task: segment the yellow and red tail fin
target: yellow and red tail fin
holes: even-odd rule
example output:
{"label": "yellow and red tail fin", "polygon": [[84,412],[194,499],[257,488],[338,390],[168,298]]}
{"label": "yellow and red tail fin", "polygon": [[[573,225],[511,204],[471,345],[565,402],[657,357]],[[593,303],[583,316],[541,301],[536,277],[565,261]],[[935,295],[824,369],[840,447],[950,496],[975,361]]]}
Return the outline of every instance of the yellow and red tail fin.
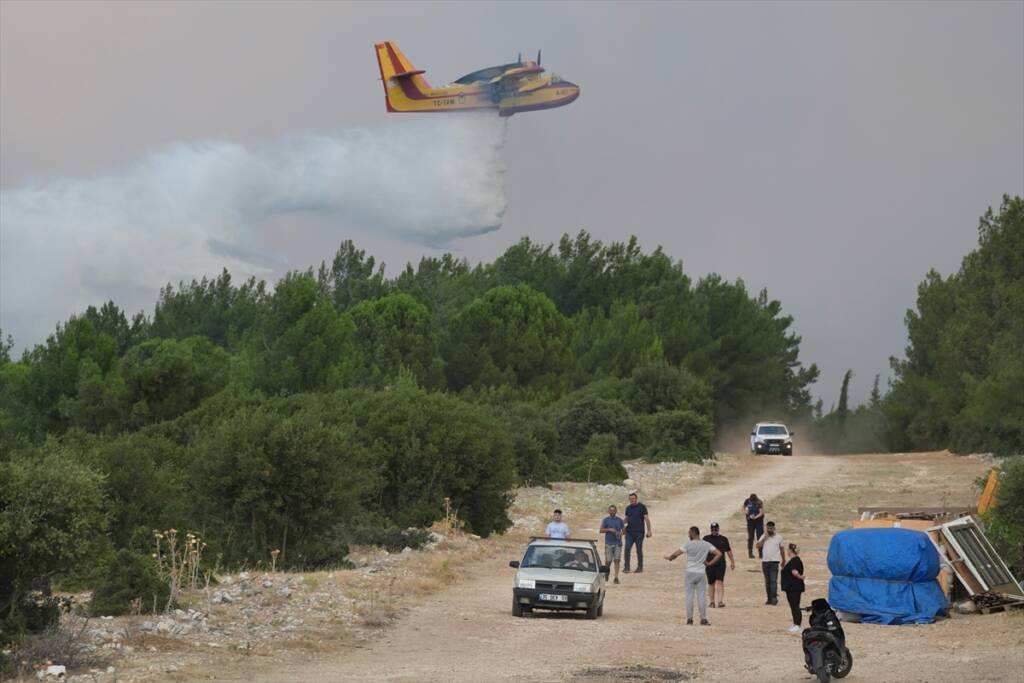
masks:
{"label": "yellow and red tail fin", "polygon": [[387,41],[375,45],[376,54],[385,91],[388,112],[418,111],[420,107],[415,106],[415,102],[429,96],[431,87],[423,77],[424,70],[417,70],[393,42]]}

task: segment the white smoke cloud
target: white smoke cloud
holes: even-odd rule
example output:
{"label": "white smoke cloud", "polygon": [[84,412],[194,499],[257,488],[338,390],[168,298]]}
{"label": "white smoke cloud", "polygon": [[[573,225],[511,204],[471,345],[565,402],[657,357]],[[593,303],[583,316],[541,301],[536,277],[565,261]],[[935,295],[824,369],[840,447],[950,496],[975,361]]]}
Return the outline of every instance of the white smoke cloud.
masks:
{"label": "white smoke cloud", "polygon": [[378,232],[424,245],[444,246],[448,241],[499,229],[505,209],[503,149],[506,120],[480,115],[440,115],[400,121],[385,127],[352,129],[334,134],[290,136],[253,148],[221,140],[174,145],[154,152],[124,169],[87,179],[58,178],[0,191],[0,329],[13,334],[19,346],[36,344],[71,314],[111,298],[130,313],[152,307],[161,286],[219,273],[224,266],[236,276],[266,276],[283,266],[282,256],[262,252],[255,239],[262,224],[311,215],[337,229],[339,241],[358,231]]}

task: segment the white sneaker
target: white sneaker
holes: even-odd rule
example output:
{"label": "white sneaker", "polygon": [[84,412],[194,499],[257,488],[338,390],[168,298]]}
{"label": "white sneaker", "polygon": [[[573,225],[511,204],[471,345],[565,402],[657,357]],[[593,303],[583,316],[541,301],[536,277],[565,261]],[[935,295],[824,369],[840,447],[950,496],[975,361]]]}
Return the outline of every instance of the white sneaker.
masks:
{"label": "white sneaker", "polygon": [[791,633],[797,634],[802,632],[802,630],[800,626],[793,624],[787,630]]}

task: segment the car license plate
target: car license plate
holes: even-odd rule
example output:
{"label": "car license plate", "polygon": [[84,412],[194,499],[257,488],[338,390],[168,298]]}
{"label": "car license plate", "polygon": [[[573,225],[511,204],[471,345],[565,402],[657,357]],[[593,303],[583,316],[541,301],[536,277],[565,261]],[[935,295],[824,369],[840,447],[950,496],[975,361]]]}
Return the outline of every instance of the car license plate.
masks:
{"label": "car license plate", "polygon": [[543,594],[543,593],[539,595],[539,599],[543,601],[560,602],[568,602],[568,595],[550,594]]}

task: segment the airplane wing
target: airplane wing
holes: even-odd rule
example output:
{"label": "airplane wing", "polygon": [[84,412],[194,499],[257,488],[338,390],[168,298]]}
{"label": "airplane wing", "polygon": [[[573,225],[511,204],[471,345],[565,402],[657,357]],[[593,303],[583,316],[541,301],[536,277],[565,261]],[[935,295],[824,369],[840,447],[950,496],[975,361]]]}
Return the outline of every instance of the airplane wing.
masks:
{"label": "airplane wing", "polygon": [[544,85],[543,81],[539,81],[533,82],[525,80],[529,75],[542,73],[546,70],[538,65],[528,63],[527,65],[514,67],[505,71],[505,72],[489,81],[490,84],[499,83],[503,90],[516,90],[521,92],[525,92],[536,89]]}

